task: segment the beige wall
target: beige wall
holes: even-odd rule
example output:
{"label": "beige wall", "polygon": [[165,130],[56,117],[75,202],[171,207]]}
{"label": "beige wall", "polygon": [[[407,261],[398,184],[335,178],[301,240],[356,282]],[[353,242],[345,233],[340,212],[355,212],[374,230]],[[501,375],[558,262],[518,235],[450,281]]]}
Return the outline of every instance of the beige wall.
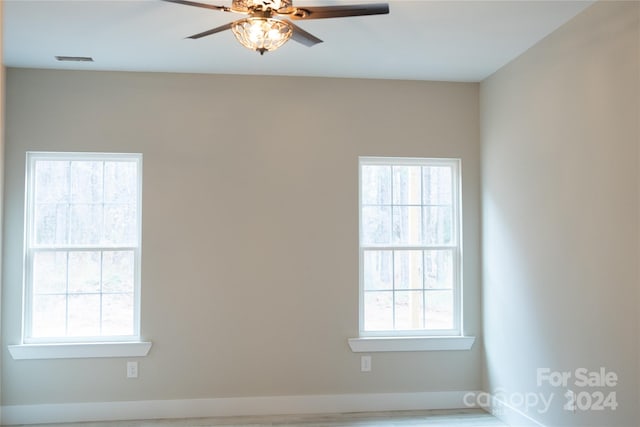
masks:
{"label": "beige wall", "polygon": [[[599,2],[481,84],[483,239],[483,312],[486,358],[486,387],[508,396],[513,393],[556,393],[550,412],[538,414],[535,407],[527,414],[549,426],[638,426],[638,295],[639,167],[640,33],[638,28],[639,2]],[[536,387],[536,368],[569,371],[582,367],[594,370],[603,367],[619,374],[619,386],[601,391],[616,391],[619,405],[616,411],[563,412],[564,388]],[[568,385],[577,392],[598,390],[572,387],[575,376]]]}
{"label": "beige wall", "polygon": [[[7,120],[3,326],[3,353],[2,388],[4,405],[69,402],[313,394],[472,390],[481,387],[479,345],[467,352],[374,353],[372,374],[359,373],[359,355],[348,350],[347,339],[358,334],[358,155],[460,157],[463,163],[465,315],[467,334],[479,334],[479,134],[478,85],[417,82],[54,71],[9,69],[7,75]],[[6,345],[20,342],[21,260],[23,232],[24,167],[25,150],[128,151],[144,153],[142,335],[155,343],[149,356],[140,360],[140,379],[125,380],[125,359],[14,361],[6,352]]]}

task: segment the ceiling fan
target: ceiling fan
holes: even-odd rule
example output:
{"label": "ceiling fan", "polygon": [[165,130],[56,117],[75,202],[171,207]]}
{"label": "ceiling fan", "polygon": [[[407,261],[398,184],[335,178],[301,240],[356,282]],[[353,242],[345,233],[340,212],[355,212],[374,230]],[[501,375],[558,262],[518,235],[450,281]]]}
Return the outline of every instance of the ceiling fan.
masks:
{"label": "ceiling fan", "polygon": [[323,41],[294,24],[291,20],[303,20],[333,18],[385,14],[389,14],[389,7],[387,3],[351,5],[304,7],[293,7],[293,0],[232,0],[231,7],[213,5],[187,0],[163,0],[168,2],[220,11],[238,13],[248,17],[187,37],[191,39],[197,39],[231,29],[238,41],[244,46],[261,54],[277,49],[290,39],[309,47]]}

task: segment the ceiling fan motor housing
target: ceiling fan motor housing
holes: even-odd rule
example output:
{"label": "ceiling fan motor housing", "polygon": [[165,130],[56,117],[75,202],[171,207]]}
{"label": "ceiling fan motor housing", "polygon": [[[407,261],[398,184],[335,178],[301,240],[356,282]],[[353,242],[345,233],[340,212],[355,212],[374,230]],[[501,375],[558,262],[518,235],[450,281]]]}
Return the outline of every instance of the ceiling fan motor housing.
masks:
{"label": "ceiling fan motor housing", "polygon": [[259,9],[264,10],[268,9],[275,10],[285,10],[292,9],[292,0],[233,0],[232,3],[231,9],[235,11],[244,12],[249,12],[253,10]]}

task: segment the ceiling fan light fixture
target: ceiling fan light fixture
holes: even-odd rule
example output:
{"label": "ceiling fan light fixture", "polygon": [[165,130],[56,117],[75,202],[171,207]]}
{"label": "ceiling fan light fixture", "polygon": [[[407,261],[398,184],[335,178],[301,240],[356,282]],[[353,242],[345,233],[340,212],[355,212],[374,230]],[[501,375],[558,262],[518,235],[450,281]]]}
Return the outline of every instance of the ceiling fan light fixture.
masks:
{"label": "ceiling fan light fixture", "polygon": [[288,23],[278,19],[263,17],[251,17],[234,22],[231,28],[237,40],[248,49],[258,51],[262,55],[266,51],[273,51],[277,49],[289,40],[293,33],[293,28]]}
{"label": "ceiling fan light fixture", "polygon": [[189,6],[248,15],[248,17],[235,21],[189,36],[188,39],[198,39],[231,29],[238,41],[248,49],[257,51],[262,55],[267,51],[276,50],[291,38],[298,43],[310,47],[322,42],[322,40],[294,24],[290,20],[306,20],[389,14],[389,7],[388,3],[324,6],[299,8],[293,7],[293,0],[232,0],[232,7],[214,5],[190,0],[165,0],[163,1]]}

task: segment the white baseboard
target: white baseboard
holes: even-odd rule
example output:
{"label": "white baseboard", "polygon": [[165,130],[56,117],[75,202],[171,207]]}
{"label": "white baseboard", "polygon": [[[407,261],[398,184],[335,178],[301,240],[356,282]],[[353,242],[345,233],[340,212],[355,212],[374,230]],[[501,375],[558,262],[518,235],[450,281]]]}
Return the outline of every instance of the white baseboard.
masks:
{"label": "white baseboard", "polygon": [[173,418],[210,417],[263,415],[312,414],[404,410],[418,410],[470,408],[464,401],[464,397],[469,391],[448,391],[442,392],[318,395],[224,398],[177,400],[158,400],[27,405],[10,405],[2,407],[2,425],[131,420]]}
{"label": "white baseboard", "polygon": [[513,427],[546,427],[545,425],[531,417],[526,413],[493,396],[491,398],[491,406],[487,408],[482,408],[484,409],[506,424]]}

